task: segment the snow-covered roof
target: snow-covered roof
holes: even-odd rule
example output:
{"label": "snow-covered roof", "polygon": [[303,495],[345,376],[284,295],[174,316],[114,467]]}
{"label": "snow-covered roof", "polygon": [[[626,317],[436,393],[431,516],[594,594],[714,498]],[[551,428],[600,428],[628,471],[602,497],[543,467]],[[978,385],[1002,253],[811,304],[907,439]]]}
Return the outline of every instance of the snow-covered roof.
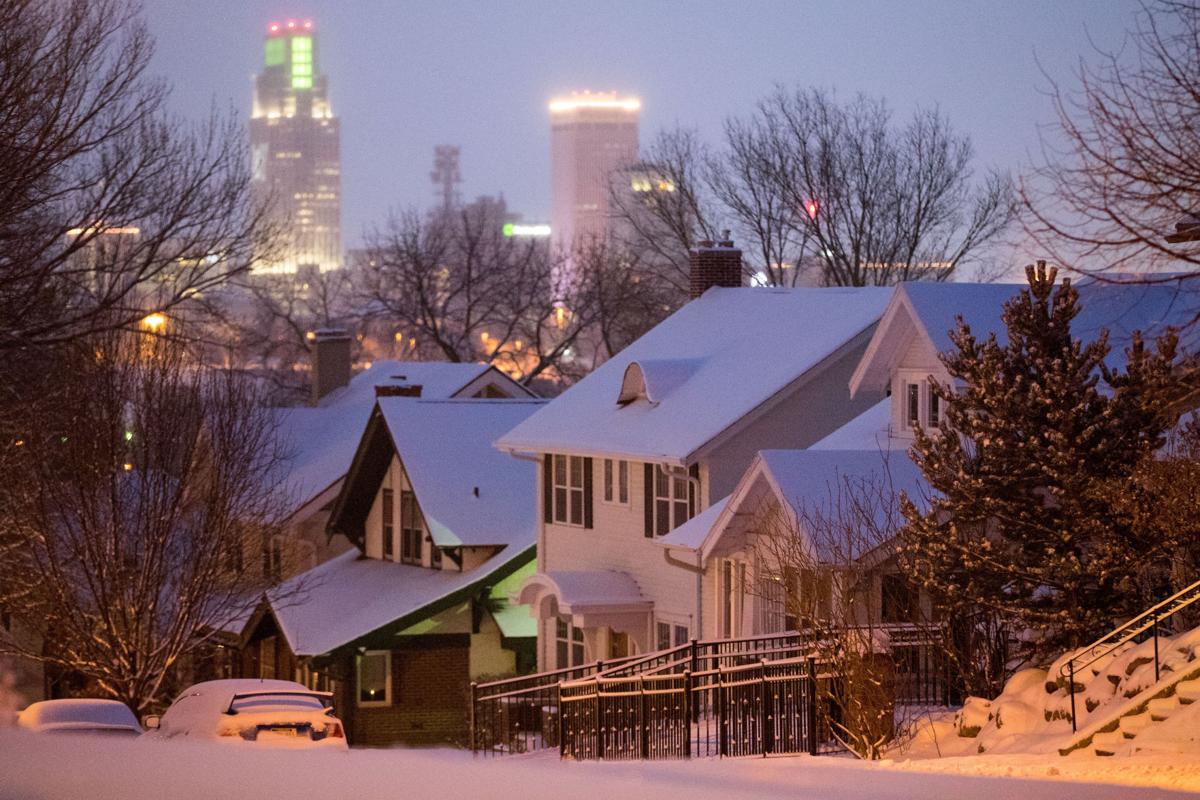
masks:
{"label": "snow-covered roof", "polygon": [[421,398],[443,399],[451,397],[490,369],[486,364],[468,363],[387,361],[379,361],[353,377],[348,385],[330,393],[315,407],[280,408],[275,410],[277,429],[287,456],[287,490],[295,506],[299,507],[341,479],[348,469],[375,402],[375,386],[422,386]]}
{"label": "snow-covered roof", "polygon": [[425,609],[439,601],[452,600],[454,596],[494,577],[501,578],[513,569],[514,562],[532,557],[529,548],[507,550],[476,569],[466,572],[430,569],[378,559],[365,558],[356,550],[349,551],[287,582],[270,599],[275,618],[294,653],[305,656],[325,654]]}
{"label": "snow-covered roof", "polygon": [[906,449],[909,443],[889,435],[892,399],[886,397],[873,406],[831,433],[808,448],[812,450],[846,450],[877,451],[891,449]]}
{"label": "snow-covered roof", "polygon": [[814,289],[714,288],[692,301],[500,439],[498,447],[515,451],[617,454],[645,460],[684,462],[696,451],[875,323],[885,309],[892,289],[871,287]]}
{"label": "snow-covered roof", "polygon": [[[957,327],[956,318],[961,315],[977,339],[982,340],[994,332],[1001,345],[1008,341],[1002,317],[1004,303],[1024,289],[1026,284],[994,284],[909,282],[899,286],[860,364],[851,380],[851,389],[856,392],[860,387],[880,389],[886,385],[891,368],[906,350],[913,333],[927,336],[936,351],[943,352],[953,348],[949,333]],[[1094,339],[1102,329],[1108,330],[1111,350],[1106,362],[1110,368],[1121,368],[1125,362],[1124,349],[1135,329],[1154,337],[1170,326],[1185,326],[1195,318],[1197,296],[1171,284],[1117,284],[1087,280],[1076,284],[1079,294],[1080,313],[1072,323],[1072,335],[1086,342]],[[1194,330],[1183,339],[1185,347],[1195,348],[1200,335]]]}
{"label": "snow-covered roof", "polygon": [[[747,529],[745,523],[760,509],[765,498],[771,496],[787,510],[790,524],[803,528],[804,519],[813,517],[836,518],[840,512],[838,501],[844,486],[857,493],[863,488],[874,501],[870,505],[876,515],[874,522],[879,531],[898,528],[903,522],[897,505],[890,502],[894,493],[905,492],[918,505],[922,504],[928,490],[920,471],[904,451],[886,451],[876,450],[761,450],[732,494],[723,502],[721,510],[705,525],[702,521],[692,530],[672,541],[677,531],[662,540],[663,544],[685,546],[699,551],[705,560],[717,552],[737,550]],[[815,555],[822,560],[838,560],[839,555],[832,550],[838,543],[813,540]]]}
{"label": "snow-covered roof", "polygon": [[729,495],[715,502],[699,514],[681,525],[666,535],[657,540],[661,545],[685,547],[693,550],[700,547],[720,515],[725,509],[732,495]]}
{"label": "snow-covered roof", "polygon": [[535,497],[536,465],[493,448],[495,440],[534,413],[545,402],[540,400],[487,399],[423,400],[408,398],[381,398],[377,401],[395,448],[409,478],[434,543],[443,547],[466,545],[506,545],[521,549],[535,541],[537,526]]}

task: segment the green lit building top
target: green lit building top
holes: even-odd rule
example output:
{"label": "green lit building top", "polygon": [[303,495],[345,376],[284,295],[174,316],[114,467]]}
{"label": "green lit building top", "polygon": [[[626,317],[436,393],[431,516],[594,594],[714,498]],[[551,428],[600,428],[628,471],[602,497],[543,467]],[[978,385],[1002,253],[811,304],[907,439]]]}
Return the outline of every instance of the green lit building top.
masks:
{"label": "green lit building top", "polygon": [[312,21],[291,20],[270,23],[263,44],[262,70],[255,76],[253,109],[250,124],[253,174],[256,190],[272,202],[272,216],[286,228],[285,243],[276,255],[258,267],[263,272],[292,273],[312,269],[324,272],[341,266],[339,120],[333,115],[328,96],[328,79],[320,72],[318,37]]}

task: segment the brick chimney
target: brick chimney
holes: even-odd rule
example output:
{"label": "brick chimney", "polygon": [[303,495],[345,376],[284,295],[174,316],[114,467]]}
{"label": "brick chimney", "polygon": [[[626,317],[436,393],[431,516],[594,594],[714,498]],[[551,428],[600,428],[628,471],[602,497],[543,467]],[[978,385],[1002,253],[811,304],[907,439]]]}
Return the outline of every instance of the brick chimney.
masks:
{"label": "brick chimney", "polygon": [[351,337],[345,329],[337,328],[326,328],[315,331],[313,354],[312,383],[312,402],[314,406],[325,396],[331,392],[348,384],[351,376]]}
{"label": "brick chimney", "polygon": [[727,229],[723,234],[723,239],[716,242],[709,240],[703,240],[689,253],[690,267],[690,297],[694,299],[699,297],[712,286],[729,287],[741,287],[743,282],[741,251],[735,247]]}

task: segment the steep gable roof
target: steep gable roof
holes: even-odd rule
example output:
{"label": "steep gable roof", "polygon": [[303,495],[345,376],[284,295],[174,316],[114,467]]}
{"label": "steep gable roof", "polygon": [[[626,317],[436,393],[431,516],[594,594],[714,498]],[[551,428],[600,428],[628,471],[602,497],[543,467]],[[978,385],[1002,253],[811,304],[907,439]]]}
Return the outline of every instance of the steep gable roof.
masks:
{"label": "steep gable roof", "polygon": [[496,438],[535,412],[545,401],[528,399],[467,399],[429,400],[400,397],[379,397],[329,521],[330,530],[342,533],[360,545],[366,517],[393,454],[399,458],[407,474],[435,544],[442,547],[467,546],[526,546],[534,541],[537,525],[533,492],[536,481],[536,465],[498,451],[492,446]]}
{"label": "steep gable roof", "polygon": [[[659,541],[666,547],[683,547],[698,551],[705,561],[717,553],[734,550],[743,545],[741,540],[749,529],[748,525],[766,498],[772,497],[786,513],[789,524],[801,529],[804,515],[835,516],[838,512],[837,501],[845,480],[852,486],[877,486],[887,493],[905,491],[917,504],[921,503],[927,490],[919,469],[904,452],[872,450],[832,450],[820,451],[806,450],[765,450],[759,452],[731,495]],[[902,525],[898,509],[877,503],[875,523],[882,529]],[[835,560],[839,554],[832,552],[831,542],[810,542],[817,558],[828,561]]]}
{"label": "steep gable roof", "polygon": [[[925,337],[937,353],[952,349],[950,333],[957,325],[956,318],[961,315],[978,340],[994,332],[1002,345],[1008,341],[1002,316],[1004,304],[1025,288],[1024,284],[929,283],[911,282],[898,287],[850,383],[852,395],[861,389],[880,390],[886,386],[891,372],[915,336]],[[1170,284],[1116,284],[1084,279],[1078,283],[1081,311],[1071,327],[1075,336],[1085,341],[1095,338],[1102,329],[1109,331],[1112,350],[1106,362],[1110,368],[1120,368],[1125,362],[1124,349],[1136,329],[1152,336],[1161,334],[1168,326],[1185,326],[1195,317],[1197,296],[1186,296],[1179,286]],[[1195,347],[1197,335],[1193,330],[1184,341],[1185,346]]]}
{"label": "steep gable roof", "polygon": [[527,395],[527,391],[489,365],[476,363],[388,361],[376,361],[371,367],[354,376],[348,385],[330,393],[315,407],[278,408],[274,412],[279,436],[286,453],[287,488],[295,507],[299,507],[339,481],[347,471],[375,403],[376,386],[421,386],[421,398],[443,399],[452,397],[489,372],[495,372],[497,379],[512,385],[515,392]]}
{"label": "steep gable roof", "polygon": [[871,287],[815,289],[714,288],[692,301],[500,439],[496,446],[512,451],[610,454],[680,463],[875,324],[886,305],[892,289]]}

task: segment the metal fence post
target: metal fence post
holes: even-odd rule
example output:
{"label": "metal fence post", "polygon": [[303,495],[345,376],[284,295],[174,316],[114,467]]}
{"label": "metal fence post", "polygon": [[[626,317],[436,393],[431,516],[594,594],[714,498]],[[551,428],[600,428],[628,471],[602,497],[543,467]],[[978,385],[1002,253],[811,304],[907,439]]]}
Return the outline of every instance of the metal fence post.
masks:
{"label": "metal fence post", "polygon": [[722,668],[718,662],[716,673],[717,680],[716,685],[716,696],[718,723],[719,756],[724,757],[728,750],[728,735],[726,723],[726,700],[723,685]]}
{"label": "metal fence post", "polygon": [[650,746],[650,719],[648,703],[645,684],[645,675],[639,676],[639,710],[641,726],[641,740],[640,745],[641,758],[644,760],[649,760]]}
{"label": "metal fence post", "polygon": [[692,673],[686,669],[683,674],[684,686],[683,713],[684,725],[684,758],[691,758],[692,715],[693,698],[692,697]]}
{"label": "metal fence post", "polygon": [[602,718],[603,704],[601,698],[601,691],[602,687],[599,679],[594,680],[596,684],[594,697],[595,717],[596,750],[597,760],[603,760],[605,748],[604,735],[605,730],[603,716]]}
{"label": "metal fence post", "polygon": [[694,673],[694,672],[698,671],[698,642],[696,638],[692,638],[690,642],[690,671]]}
{"label": "metal fence post", "polygon": [[469,724],[470,746],[473,756],[477,753],[476,707],[477,699],[477,683],[473,681],[470,684],[470,701]]}
{"label": "metal fence post", "polygon": [[1068,663],[1069,691],[1070,697],[1071,715],[1072,733],[1077,732],[1076,708],[1075,697],[1075,686],[1073,660],[1072,658]]}
{"label": "metal fence post", "polygon": [[1158,613],[1152,615],[1152,623],[1154,643],[1154,657],[1156,682],[1160,681],[1160,672],[1158,624]]}
{"label": "metal fence post", "polygon": [[767,659],[763,658],[761,662],[761,673],[760,719],[762,726],[763,757],[774,750],[774,730],[773,715],[774,705],[771,701],[767,672],[768,668]]}
{"label": "metal fence post", "polygon": [[808,661],[808,678],[806,690],[807,708],[806,720],[808,731],[808,753],[814,757],[818,753],[817,712],[817,675],[815,658],[809,656]]}

